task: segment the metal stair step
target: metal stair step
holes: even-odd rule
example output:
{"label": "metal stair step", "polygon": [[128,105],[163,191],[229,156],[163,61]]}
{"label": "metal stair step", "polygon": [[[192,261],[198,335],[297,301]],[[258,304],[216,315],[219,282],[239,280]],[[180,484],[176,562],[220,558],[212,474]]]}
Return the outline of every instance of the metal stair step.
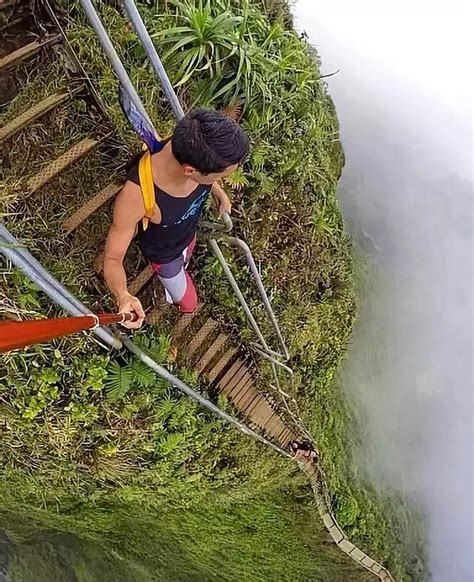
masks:
{"label": "metal stair step", "polygon": [[36,40],[23,46],[0,58],[0,70],[19,63],[39,52],[40,50],[60,41],[62,37],[58,34],[56,35],[51,35],[41,40]]}
{"label": "metal stair step", "polygon": [[265,408],[266,403],[264,397],[260,392],[259,397],[256,399],[248,409],[247,416],[253,424],[257,424],[255,419],[258,419],[260,414]]}
{"label": "metal stair step", "polygon": [[121,190],[123,184],[116,182],[112,182],[90,199],[63,223],[62,227],[66,234],[69,234],[77,228],[92,214]]}
{"label": "metal stair step", "polygon": [[207,374],[208,381],[212,383],[216,380],[226,367],[229,363],[237,351],[235,348],[231,347],[224,353],[214,366]]}
{"label": "metal stair step", "polygon": [[280,424],[278,428],[274,430],[274,434],[275,438],[279,439],[283,438],[291,433],[291,429],[280,419]]}
{"label": "metal stair step", "polygon": [[209,318],[194,336],[192,340],[188,344],[185,348],[184,352],[185,356],[189,358],[195,354],[209,336],[217,327],[217,322],[211,318]]}
{"label": "metal stair step", "polygon": [[287,435],[284,435],[281,441],[285,447],[288,447],[291,441],[298,439],[298,437],[294,432],[290,431]]}
{"label": "metal stair step", "polygon": [[226,394],[232,399],[235,398],[240,390],[238,387],[242,379],[248,372],[247,366],[243,365],[225,385],[222,385],[221,390]]}
{"label": "metal stair step", "polygon": [[27,125],[49,112],[54,108],[67,101],[71,98],[71,93],[65,92],[58,92],[41,101],[21,114],[1,128],[0,129],[0,143],[6,139],[11,137]]}
{"label": "metal stair step", "polygon": [[238,402],[236,402],[243,413],[245,414],[246,409],[248,408],[250,404],[259,394],[255,386],[253,380],[247,384],[245,389],[245,393],[238,397]]}
{"label": "metal stair step", "polygon": [[273,410],[269,406],[264,397],[262,397],[262,401],[254,408],[250,414],[250,417],[253,423],[257,425],[261,428],[263,428],[270,417],[273,413]]}
{"label": "metal stair step", "polygon": [[195,370],[201,373],[204,371],[214,358],[223,348],[228,338],[227,334],[220,333],[204,354],[195,367]]}
{"label": "metal stair step", "polygon": [[175,340],[179,338],[184,332],[190,326],[199,312],[200,308],[199,306],[198,309],[192,313],[188,314],[184,314],[179,317],[175,325],[172,330],[171,335]]}
{"label": "metal stair step", "polygon": [[286,429],[288,430],[284,432],[279,436],[279,440],[283,445],[284,447],[288,447],[289,443],[294,440],[296,439],[296,435],[289,429]]}
{"label": "metal stair step", "polygon": [[270,416],[270,417],[262,428],[262,429],[268,436],[273,437],[275,436],[275,432],[280,433],[282,429],[280,419],[278,415],[275,413]]}
{"label": "metal stair step", "polygon": [[242,394],[242,392],[247,384],[252,380],[252,376],[249,370],[246,368],[244,372],[240,377],[240,378],[236,375],[232,381],[234,385],[230,393],[234,404],[235,406],[238,399]]}
{"label": "metal stair step", "polygon": [[240,409],[242,409],[250,392],[255,392],[253,379],[250,375],[246,375],[241,381],[241,385],[242,386],[238,387],[239,391],[235,396],[234,401],[234,405]]}
{"label": "metal stair step", "polygon": [[86,138],[77,143],[55,160],[49,163],[39,172],[28,180],[27,185],[29,193],[32,193],[38,190],[44,185],[76,161],[96,147],[99,142],[96,140],[90,138]]}
{"label": "metal stair step", "polygon": [[226,372],[222,378],[218,383],[219,387],[222,391],[239,370],[244,366],[244,362],[240,359],[238,359]]}
{"label": "metal stair step", "polygon": [[131,295],[137,295],[153,277],[154,272],[151,265],[147,265],[139,274],[128,286],[128,290]]}
{"label": "metal stair step", "polygon": [[265,429],[270,434],[275,438],[278,438],[282,433],[286,426],[279,415],[274,410],[274,420],[271,424],[269,423]]}
{"label": "metal stair step", "polygon": [[258,392],[257,391],[257,395],[255,398],[248,402],[246,408],[242,411],[244,412],[246,416],[250,417],[250,416],[255,409],[260,403],[263,399],[262,393]]}
{"label": "metal stair step", "polygon": [[283,429],[284,429],[280,434],[275,437],[278,442],[282,443],[282,444],[285,448],[288,447],[289,443],[296,438],[294,434],[291,429],[289,429],[284,425],[283,424]]}

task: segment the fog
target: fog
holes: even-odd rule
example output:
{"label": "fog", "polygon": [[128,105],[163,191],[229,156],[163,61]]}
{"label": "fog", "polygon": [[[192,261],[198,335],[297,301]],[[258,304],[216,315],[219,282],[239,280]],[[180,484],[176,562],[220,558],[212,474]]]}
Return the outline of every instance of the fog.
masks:
{"label": "fog", "polygon": [[473,278],[472,109],[471,18],[469,3],[457,0],[443,3],[435,0],[390,0],[383,2],[372,0],[297,0],[295,8],[298,28],[304,29],[322,57],[322,73],[340,72],[327,79],[339,115],[347,162],[338,193],[349,229],[374,266],[371,282],[363,288],[363,304],[343,375],[343,385],[364,429],[364,448],[357,452],[366,476],[379,487],[393,487],[415,497],[425,508],[428,521],[430,568],[436,582],[462,582],[474,580],[473,555],[473,363]]}

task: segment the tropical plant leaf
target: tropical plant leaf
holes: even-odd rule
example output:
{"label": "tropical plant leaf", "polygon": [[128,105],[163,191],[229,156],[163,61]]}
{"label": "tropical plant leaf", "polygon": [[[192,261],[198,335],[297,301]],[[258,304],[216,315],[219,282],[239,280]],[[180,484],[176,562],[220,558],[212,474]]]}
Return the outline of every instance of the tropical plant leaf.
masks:
{"label": "tropical plant leaf", "polygon": [[113,402],[123,399],[130,389],[132,380],[132,372],[129,366],[122,366],[113,360],[107,367],[107,376],[104,383],[106,391],[106,397],[108,401]]}
{"label": "tropical plant leaf", "polygon": [[154,371],[148,367],[145,363],[138,359],[134,359],[129,365],[128,367],[131,373],[131,381],[132,385],[141,388],[148,388],[154,385],[158,378]]}
{"label": "tropical plant leaf", "polygon": [[169,455],[179,447],[185,442],[185,436],[181,433],[170,433],[163,438],[158,441],[157,452],[163,455]]}
{"label": "tropical plant leaf", "polygon": [[155,413],[158,418],[163,421],[167,419],[172,414],[177,402],[167,396],[156,405],[155,409]]}
{"label": "tropical plant leaf", "polygon": [[226,182],[233,188],[238,190],[244,187],[244,186],[248,186],[249,182],[242,168],[240,167],[235,170],[230,175],[225,178]]}
{"label": "tropical plant leaf", "polygon": [[240,104],[233,104],[223,108],[222,111],[225,115],[229,117],[235,121],[239,122],[242,115],[242,105]]}
{"label": "tropical plant leaf", "polygon": [[170,39],[176,35],[179,35],[185,33],[193,32],[192,28],[185,26],[177,27],[159,30],[151,34],[151,38],[159,38],[164,37],[161,42],[172,42]]}

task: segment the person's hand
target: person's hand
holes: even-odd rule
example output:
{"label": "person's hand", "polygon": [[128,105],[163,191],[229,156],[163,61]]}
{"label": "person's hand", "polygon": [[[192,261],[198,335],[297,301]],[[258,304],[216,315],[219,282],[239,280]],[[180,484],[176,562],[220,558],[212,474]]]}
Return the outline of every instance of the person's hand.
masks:
{"label": "person's hand", "polygon": [[229,214],[230,216],[232,209],[232,204],[230,200],[226,194],[225,193],[219,198],[218,207],[218,212],[221,217],[224,214]]}
{"label": "person's hand", "polygon": [[139,299],[135,297],[128,293],[124,293],[118,300],[118,305],[119,313],[129,313],[135,316],[135,321],[131,322],[126,322],[121,324],[128,329],[137,329],[141,327],[144,321],[145,317],[145,313]]}

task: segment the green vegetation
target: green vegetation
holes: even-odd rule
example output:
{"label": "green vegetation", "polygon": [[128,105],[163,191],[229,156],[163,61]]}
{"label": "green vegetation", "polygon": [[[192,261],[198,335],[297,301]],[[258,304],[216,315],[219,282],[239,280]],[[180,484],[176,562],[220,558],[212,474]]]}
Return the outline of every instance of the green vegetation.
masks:
{"label": "green vegetation", "polygon": [[[34,562],[45,577],[66,562],[78,580],[299,580],[344,581],[370,579],[332,545],[321,524],[303,475],[288,463],[207,414],[128,357],[106,354],[93,341],[81,336],[5,356],[0,377],[1,455],[0,513],[11,553],[10,564],[18,582],[25,582]],[[412,508],[399,498],[381,495],[360,481],[352,456],[352,444],[358,440],[358,430],[334,378],[346,350],[356,312],[356,294],[350,245],[334,193],[343,162],[335,110],[318,73],[317,58],[310,46],[293,31],[286,2],[266,0],[214,0],[210,2],[170,1],[154,6],[144,2],[139,5],[182,100],[189,107],[198,102],[239,113],[254,146],[248,163],[230,178],[237,229],[251,245],[288,341],[297,378],[293,386],[288,386],[321,450],[336,515],[351,539],[388,566],[397,580],[422,580],[422,551]],[[104,285],[93,273],[92,263],[105,236],[111,207],[106,207],[68,240],[58,234],[56,224],[123,169],[123,164],[139,146],[117,104],[117,83],[77,3],[62,2],[72,44],[104,103],[110,121],[80,100],[42,119],[13,140],[0,184],[7,199],[17,199],[10,226],[71,290],[92,307],[107,307]],[[103,19],[162,136],[170,133],[173,119],[131,28],[113,7],[102,5]],[[17,200],[25,171],[33,175],[40,159],[50,159],[89,133],[110,136],[106,145],[55,181],[55,197],[47,187],[34,195],[34,201]],[[206,302],[215,306],[217,316],[245,340],[253,338],[215,259],[202,249],[196,260],[197,279]],[[3,311],[28,317],[58,311],[29,283],[12,269],[3,273]],[[36,84],[30,81],[37,68],[27,64],[21,68],[22,92],[2,114],[4,122],[35,101],[47,85],[56,90],[69,82],[55,58],[43,67],[44,79]],[[134,335],[137,343],[193,384],[193,375],[172,360],[166,326],[158,332],[148,330]],[[239,280],[247,287],[247,271],[235,260]],[[133,251],[128,261],[133,272],[141,263]],[[249,300],[259,313],[257,298],[249,292]]]}
{"label": "green vegetation", "polygon": [[[100,519],[101,530],[80,539],[68,533],[71,528],[66,520],[56,520],[45,523],[42,515],[5,515],[13,528],[8,533],[15,541],[10,545],[12,582],[48,582],[52,580],[75,580],[64,576],[64,562],[80,581],[125,582],[218,580],[231,581],[238,579],[262,581],[267,580],[302,581],[368,581],[372,579],[370,573],[354,572],[353,565],[329,542],[312,507],[294,498],[285,506],[280,495],[266,495],[237,503],[227,497],[201,499],[198,506],[190,508],[164,506],[159,509],[131,517],[130,512],[135,506],[109,504]],[[91,517],[95,525],[98,521],[97,509]],[[52,572],[58,572],[57,577],[51,578]],[[48,528],[55,526],[60,532]]]}
{"label": "green vegetation", "polygon": [[[90,340],[67,340],[26,352],[21,359],[15,354],[6,356],[5,363],[10,375],[2,380],[1,402],[4,425],[1,448],[3,462],[0,516],[9,541],[10,572],[15,582],[41,581],[57,571],[58,580],[68,580],[62,566],[65,562],[81,580],[177,580],[210,579],[233,580],[237,577],[250,580],[362,580],[369,579],[329,542],[302,474],[295,467],[204,412],[175,390],[156,381],[134,361],[119,362],[127,376],[125,397],[118,394],[124,383],[117,375],[117,365],[95,349]],[[174,367],[167,357],[167,338],[140,334],[136,340],[156,358]],[[42,311],[44,299],[31,287],[29,301]],[[19,294],[27,296],[20,277],[10,277],[16,281]]]}

